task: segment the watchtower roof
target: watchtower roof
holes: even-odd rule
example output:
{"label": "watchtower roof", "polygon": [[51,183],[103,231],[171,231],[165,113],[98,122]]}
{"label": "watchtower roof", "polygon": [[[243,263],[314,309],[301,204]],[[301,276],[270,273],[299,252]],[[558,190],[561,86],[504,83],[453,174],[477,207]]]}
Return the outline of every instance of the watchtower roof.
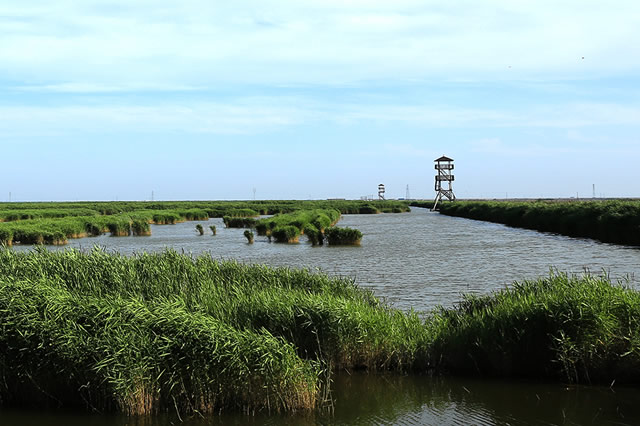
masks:
{"label": "watchtower roof", "polygon": [[450,161],[454,161],[454,160],[450,158],[443,155],[439,158],[438,158],[433,162]]}

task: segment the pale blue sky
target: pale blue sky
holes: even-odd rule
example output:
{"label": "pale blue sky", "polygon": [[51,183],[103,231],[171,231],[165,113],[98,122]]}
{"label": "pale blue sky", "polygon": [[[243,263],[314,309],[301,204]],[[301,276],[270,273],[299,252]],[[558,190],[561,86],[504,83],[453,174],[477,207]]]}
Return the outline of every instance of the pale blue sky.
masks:
{"label": "pale blue sky", "polygon": [[376,193],[378,183],[386,183],[388,197],[404,197],[407,184],[413,197],[433,198],[433,160],[443,154],[456,159],[454,192],[460,197],[591,197],[593,183],[599,196],[640,196],[640,3],[633,1],[457,1],[377,0],[249,1],[48,1],[0,2],[0,200],[51,200],[149,199],[153,190],[157,199],[252,199],[255,187],[257,199],[355,198]]}

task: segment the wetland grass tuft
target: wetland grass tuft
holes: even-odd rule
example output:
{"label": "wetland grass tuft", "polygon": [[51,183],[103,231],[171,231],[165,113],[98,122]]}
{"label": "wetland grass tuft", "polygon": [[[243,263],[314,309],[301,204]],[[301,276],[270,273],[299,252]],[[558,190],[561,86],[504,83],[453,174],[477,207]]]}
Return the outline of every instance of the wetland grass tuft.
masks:
{"label": "wetland grass tuft", "polygon": [[342,228],[338,227],[333,227],[326,229],[325,234],[329,245],[361,245],[362,234],[359,230],[346,227]]}
{"label": "wetland grass tuft", "polygon": [[244,236],[246,237],[248,244],[253,244],[254,242],[254,236],[253,232],[249,230],[245,230],[244,232]]}
{"label": "wetland grass tuft", "polygon": [[151,231],[150,226],[147,220],[141,219],[132,220],[131,228],[133,235],[138,236],[151,236]]}
{"label": "wetland grass tuft", "polygon": [[300,234],[300,229],[295,226],[289,225],[276,226],[271,232],[271,236],[275,239],[276,242],[285,243],[298,243]]}
{"label": "wetland grass tuft", "polygon": [[201,236],[204,235],[204,229],[202,225],[201,224],[197,224],[195,227],[196,230]]}
{"label": "wetland grass tuft", "polygon": [[324,236],[322,232],[314,225],[309,223],[304,226],[303,231],[304,234],[313,245],[322,245],[324,240]]}
{"label": "wetland grass tuft", "polygon": [[214,236],[217,234],[217,230],[215,225],[210,225],[209,227],[211,231]]}

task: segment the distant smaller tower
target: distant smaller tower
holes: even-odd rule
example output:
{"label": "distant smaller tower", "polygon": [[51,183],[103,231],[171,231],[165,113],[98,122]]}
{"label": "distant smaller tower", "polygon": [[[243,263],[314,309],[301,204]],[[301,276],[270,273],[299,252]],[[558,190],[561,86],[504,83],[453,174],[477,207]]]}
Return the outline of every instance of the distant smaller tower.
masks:
{"label": "distant smaller tower", "polygon": [[[442,199],[443,197],[451,201],[455,201],[455,196],[452,189],[452,183],[454,179],[452,172],[454,168],[453,159],[447,157],[443,155],[443,156],[435,160],[435,169],[437,170],[437,174],[435,177],[435,186],[436,196],[431,211],[436,210],[438,204]],[[443,187],[443,181],[445,184]]]}
{"label": "distant smaller tower", "polygon": [[410,194],[409,186],[407,183],[406,188],[406,193],[405,198],[406,200],[410,200],[411,199]]}
{"label": "distant smaller tower", "polygon": [[378,194],[379,200],[385,200],[385,195],[384,197],[385,191],[385,187],[382,183],[378,185]]}

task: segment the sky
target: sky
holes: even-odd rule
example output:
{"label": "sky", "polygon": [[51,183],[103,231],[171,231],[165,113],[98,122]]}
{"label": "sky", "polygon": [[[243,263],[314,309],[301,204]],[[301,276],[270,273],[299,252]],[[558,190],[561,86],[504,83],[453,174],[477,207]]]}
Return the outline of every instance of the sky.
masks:
{"label": "sky", "polygon": [[470,1],[386,0],[162,1],[30,0],[0,2],[0,201],[139,200],[306,199],[377,197],[378,183],[386,184],[386,198],[434,198],[434,159],[444,154],[454,159],[454,191],[458,198],[574,197],[639,197],[640,185],[640,1]]}

